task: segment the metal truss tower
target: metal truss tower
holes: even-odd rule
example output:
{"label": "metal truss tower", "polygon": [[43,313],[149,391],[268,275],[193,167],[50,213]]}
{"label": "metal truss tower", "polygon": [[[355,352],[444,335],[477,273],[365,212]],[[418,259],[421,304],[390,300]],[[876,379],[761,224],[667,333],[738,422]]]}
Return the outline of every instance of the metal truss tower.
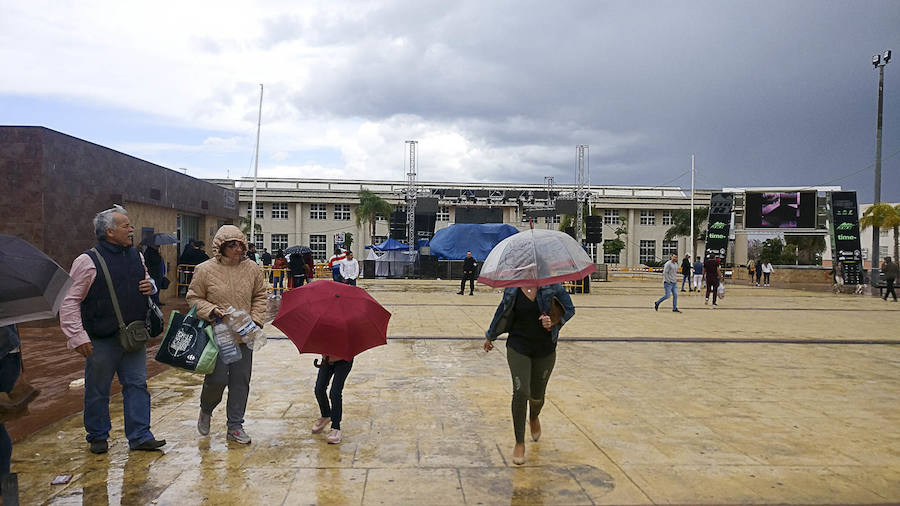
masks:
{"label": "metal truss tower", "polygon": [[577,208],[575,222],[575,239],[581,245],[583,237],[583,223],[584,219],[583,214],[584,203],[587,201],[588,193],[585,189],[585,169],[587,165],[589,175],[589,145],[576,145],[576,202]]}
{"label": "metal truss tower", "polygon": [[[554,176],[545,176],[545,182],[547,194],[547,202],[549,207],[553,209],[555,201],[553,197],[554,180]],[[547,228],[551,230],[553,221],[549,216],[544,220],[547,220]]]}
{"label": "metal truss tower", "polygon": [[417,184],[417,165],[416,154],[418,141],[414,140],[406,140],[407,149],[407,178],[406,201],[406,211],[409,251],[410,255],[414,253],[416,244],[415,229],[415,214],[416,200],[418,191]]}

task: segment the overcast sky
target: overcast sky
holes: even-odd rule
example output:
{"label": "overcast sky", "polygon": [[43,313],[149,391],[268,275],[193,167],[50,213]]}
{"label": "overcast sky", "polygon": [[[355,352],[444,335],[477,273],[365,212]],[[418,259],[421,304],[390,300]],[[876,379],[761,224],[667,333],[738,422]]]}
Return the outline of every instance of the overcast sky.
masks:
{"label": "overcast sky", "polygon": [[[859,191],[862,203],[872,199],[878,76],[870,57],[888,48],[900,53],[900,3],[896,1],[711,1],[649,2],[453,1],[117,2],[0,1],[0,124],[49,127],[199,177],[252,176],[260,82],[264,84],[259,176],[404,180],[404,140],[419,140],[419,180],[543,183],[544,175],[566,184],[575,181],[575,145],[589,144],[592,184],[689,186],[690,154],[696,154],[697,187],[835,185]],[[882,200],[900,201],[900,61],[886,66]]]}

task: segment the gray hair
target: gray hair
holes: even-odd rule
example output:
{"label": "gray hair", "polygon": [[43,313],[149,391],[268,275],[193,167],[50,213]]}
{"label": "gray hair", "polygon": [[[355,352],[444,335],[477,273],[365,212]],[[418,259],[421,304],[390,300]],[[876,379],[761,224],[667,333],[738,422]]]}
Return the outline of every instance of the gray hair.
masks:
{"label": "gray hair", "polygon": [[93,222],[96,238],[101,241],[106,239],[106,230],[114,227],[114,213],[119,213],[124,215],[128,215],[126,209],[118,204],[114,204],[112,208],[104,210],[96,214],[93,220]]}

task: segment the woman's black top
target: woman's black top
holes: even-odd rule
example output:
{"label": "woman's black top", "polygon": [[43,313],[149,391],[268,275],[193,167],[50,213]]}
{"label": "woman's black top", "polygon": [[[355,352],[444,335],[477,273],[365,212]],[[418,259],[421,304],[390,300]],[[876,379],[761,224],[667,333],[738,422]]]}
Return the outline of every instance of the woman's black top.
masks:
{"label": "woman's black top", "polygon": [[513,321],[508,336],[507,345],[522,355],[534,358],[540,358],[549,355],[555,351],[557,345],[552,340],[551,333],[544,328],[539,318],[541,313],[536,300],[530,300],[520,288],[517,293],[513,309]]}

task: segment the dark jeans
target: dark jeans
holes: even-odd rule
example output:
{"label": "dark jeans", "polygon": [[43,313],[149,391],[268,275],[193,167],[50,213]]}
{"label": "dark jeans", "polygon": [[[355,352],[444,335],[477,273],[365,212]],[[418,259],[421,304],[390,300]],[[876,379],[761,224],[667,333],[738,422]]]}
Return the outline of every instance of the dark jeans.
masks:
{"label": "dark jeans", "polygon": [[465,284],[468,279],[470,288],[470,293],[474,293],[474,283],[476,277],[474,273],[463,273],[463,277],[461,281],[460,288],[460,292],[464,292],[465,288]]}
{"label": "dark jeans", "polygon": [[764,280],[764,284],[769,284],[770,282],[770,273],[763,272]]}
{"label": "dark jeans", "polygon": [[93,352],[85,361],[84,424],[87,434],[86,441],[103,440],[108,439],[111,426],[109,410],[110,392],[113,377],[117,376],[122,389],[124,411],[125,433],[131,448],[154,438],[150,430],[150,397],[146,380],[146,351],[144,347],[132,352],[125,352],[116,337],[103,339],[92,339]]}
{"label": "dark jeans", "polygon": [[345,278],[344,283],[352,286],[357,286],[357,280],[355,279],[346,279]]}
{"label": "dark jeans", "polygon": [[689,290],[691,289],[690,282],[690,271],[688,271],[688,274],[684,274],[681,286],[681,290],[684,291],[684,288],[686,282],[688,285]]}
{"label": "dark jeans", "polygon": [[885,278],[886,286],[886,292],[885,290],[884,300],[887,300],[888,295],[892,295],[895,302],[897,300],[897,296],[895,292],[895,288],[894,286],[895,280],[890,278]]}
{"label": "dark jeans", "polygon": [[[342,417],[342,392],[345,381],[352,368],[353,360],[347,361],[341,360],[331,363],[322,363],[319,370],[315,387],[315,395],[320,408],[321,418],[331,417],[331,428],[339,430]],[[326,393],[329,381],[331,381],[331,387],[330,392]]]}
{"label": "dark jeans", "polygon": [[[21,353],[9,353],[0,360],[0,391],[7,393],[11,391],[21,372]],[[10,467],[12,448],[12,441],[4,425],[0,423],[0,477],[10,473]]]}
{"label": "dark jeans", "polygon": [[719,282],[716,280],[714,284],[707,280],[706,298],[708,301],[711,290],[713,297],[713,304],[717,304],[717,298]]}
{"label": "dark jeans", "polygon": [[306,279],[305,275],[294,275],[293,277],[292,275],[293,281],[293,287],[295,288],[299,287],[303,285]]}
{"label": "dark jeans", "polygon": [[547,384],[555,363],[556,355],[555,351],[548,356],[537,358],[528,357],[517,352],[507,345],[507,358],[513,382],[513,394],[511,406],[516,443],[524,443],[526,413],[530,403],[530,420],[537,419],[544,403],[544,398]]}

